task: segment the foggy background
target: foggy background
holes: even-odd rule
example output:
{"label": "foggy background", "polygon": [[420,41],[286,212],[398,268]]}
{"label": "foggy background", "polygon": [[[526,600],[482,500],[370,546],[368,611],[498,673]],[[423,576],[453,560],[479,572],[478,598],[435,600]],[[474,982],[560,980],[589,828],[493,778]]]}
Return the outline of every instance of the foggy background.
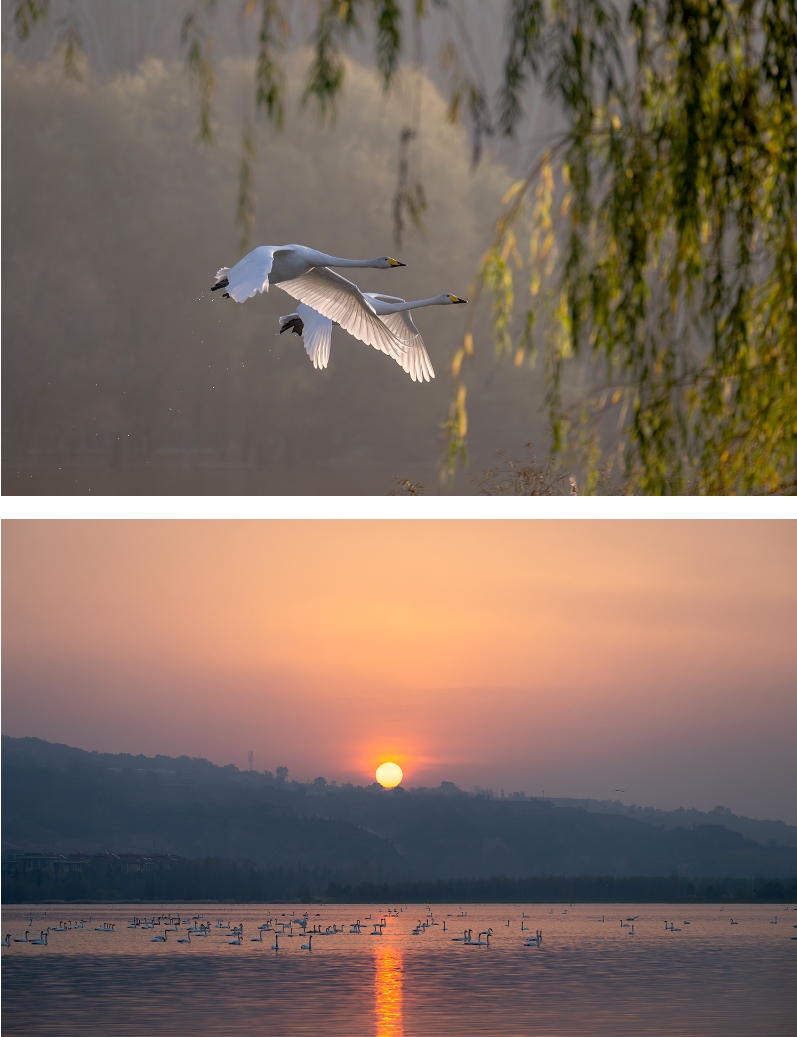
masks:
{"label": "foggy background", "polygon": [[[462,338],[464,309],[428,308],[416,317],[438,376],[429,384],[414,384],[392,360],[335,329],[329,370],[315,372],[296,336],[277,337],[277,317],[295,306],[278,288],[241,306],[210,295],[214,272],[237,260],[240,231],[234,224],[242,125],[251,91],[256,17],[241,23],[236,4],[222,5],[214,30],[216,144],[208,149],[196,141],[198,100],[185,72],[179,34],[185,3],[55,3],[49,21],[21,44],[10,29],[10,3],[3,4],[3,491],[12,493],[389,493],[396,475],[436,489],[452,386],[448,365]],[[427,199],[425,234],[408,230],[400,250],[393,243],[392,205],[397,175],[399,129],[408,122],[412,82],[408,73],[387,98],[370,64],[371,35],[353,44],[336,126],[325,129],[298,103],[310,54],[305,46],[313,21],[314,5],[294,4],[287,55],[288,93],[285,131],[259,126],[256,171],[257,214],[252,244],[304,243],[330,253],[361,258],[398,253],[407,269],[357,272],[360,287],[414,299],[448,291],[465,296],[506,191],[528,160],[529,148],[491,138],[478,168],[472,168],[473,127],[445,123],[449,76],[438,58],[449,37],[478,70],[491,99],[500,78],[504,7],[473,2],[431,12],[420,57],[426,67],[417,160]],[[540,370],[516,369],[509,358],[495,361],[489,328],[489,301],[483,300],[476,328],[476,359],[467,375],[470,467],[456,477],[456,493],[476,492],[474,477],[493,464],[498,447],[519,456],[530,439],[544,455],[547,445]],[[84,84],[66,81],[54,49],[69,10],[79,21],[89,64]],[[551,126],[551,112],[537,101],[528,117],[542,129]]]}

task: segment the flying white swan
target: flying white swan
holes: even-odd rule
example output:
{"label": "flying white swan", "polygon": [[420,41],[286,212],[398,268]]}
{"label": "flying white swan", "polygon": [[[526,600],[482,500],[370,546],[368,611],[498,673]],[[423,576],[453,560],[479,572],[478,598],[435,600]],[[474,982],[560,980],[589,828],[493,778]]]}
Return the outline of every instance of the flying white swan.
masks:
{"label": "flying white swan", "polygon": [[[413,381],[428,381],[434,377],[434,371],[422,338],[412,319],[411,309],[425,306],[459,304],[467,301],[449,293],[445,293],[428,299],[406,301],[400,298],[373,293],[362,293],[380,319],[405,348],[405,352],[394,358]],[[302,302],[295,312],[280,318],[281,327],[280,334],[289,330],[303,338],[308,355],[317,369],[324,369],[328,365],[333,320],[319,312],[306,302]],[[340,278],[344,282],[359,292],[355,285]]]}
{"label": "flying white swan", "polygon": [[355,337],[397,359],[406,349],[377,316],[373,306],[353,284],[334,272],[330,267],[363,267],[385,269],[406,265],[386,256],[365,260],[352,260],[334,257],[300,245],[259,246],[231,268],[223,267],[216,273],[216,281],[211,290],[227,289],[224,295],[242,303],[259,292],[268,291],[269,285],[276,285],[301,302],[311,305],[320,313],[334,321]]}

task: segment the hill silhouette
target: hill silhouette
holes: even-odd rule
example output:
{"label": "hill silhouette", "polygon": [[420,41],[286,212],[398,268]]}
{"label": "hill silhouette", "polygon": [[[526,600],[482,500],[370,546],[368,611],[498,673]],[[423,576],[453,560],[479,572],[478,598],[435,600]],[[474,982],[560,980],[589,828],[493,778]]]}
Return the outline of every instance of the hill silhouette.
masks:
{"label": "hill silhouette", "polygon": [[38,739],[2,737],[2,840],[4,856],[28,852],[89,853],[169,853],[187,858],[245,859],[266,868],[323,868],[346,873],[349,882],[386,882],[479,879],[500,875],[513,879],[542,874],[565,876],[717,876],[780,879],[797,876],[797,851],[790,826],[722,816],[725,821],[774,826],[785,838],[757,842],[723,823],[664,823],[658,810],[640,817],[523,797],[496,798],[487,793],[466,793],[447,781],[436,789],[384,790],[377,786],[332,785],[321,778],[310,784],[197,759],[88,752]]}

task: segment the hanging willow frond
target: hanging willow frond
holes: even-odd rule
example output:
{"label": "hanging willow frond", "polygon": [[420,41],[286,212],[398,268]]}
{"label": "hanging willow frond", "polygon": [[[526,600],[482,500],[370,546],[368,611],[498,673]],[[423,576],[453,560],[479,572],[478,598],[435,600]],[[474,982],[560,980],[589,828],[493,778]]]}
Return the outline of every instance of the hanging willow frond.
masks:
{"label": "hanging willow frond", "polygon": [[256,83],[255,104],[257,110],[265,110],[268,119],[280,129],[284,124],[284,110],[285,73],[275,55],[282,50],[288,30],[287,22],[279,0],[261,0],[261,20],[258,36],[258,52],[256,68]]}
{"label": "hanging willow frond", "polygon": [[197,85],[200,99],[198,139],[207,144],[213,143],[212,112],[212,102],[216,81],[215,72],[212,60],[212,40],[207,29],[207,19],[215,13],[218,0],[200,0],[184,17],[181,30],[181,42],[186,48],[186,67]]}
{"label": "hanging willow frond", "polygon": [[236,222],[241,230],[241,237],[239,241],[239,250],[242,255],[248,251],[251,243],[256,213],[256,206],[254,186],[254,167],[256,159],[256,149],[251,126],[245,126],[242,137],[241,159],[239,164],[238,193],[236,213]]}
{"label": "hanging willow frond", "polygon": [[396,72],[402,47],[401,26],[402,11],[395,0],[372,0],[376,19],[376,57],[377,67],[382,77],[384,89],[389,87]]}
{"label": "hanging willow frond", "polygon": [[56,51],[62,57],[64,76],[76,82],[84,82],[84,75],[85,55],[83,41],[79,26],[71,9],[69,14],[60,21],[56,45]]}
{"label": "hanging willow frond", "polygon": [[17,0],[13,7],[12,20],[17,38],[22,41],[27,39],[36,23],[46,17],[49,12],[50,0]]}
{"label": "hanging willow frond", "polygon": [[314,37],[314,56],[309,69],[302,99],[303,106],[312,101],[322,122],[327,120],[334,121],[338,96],[342,88],[345,76],[345,67],[340,50],[340,35],[359,27],[357,15],[360,5],[358,0],[318,0],[318,16]]}

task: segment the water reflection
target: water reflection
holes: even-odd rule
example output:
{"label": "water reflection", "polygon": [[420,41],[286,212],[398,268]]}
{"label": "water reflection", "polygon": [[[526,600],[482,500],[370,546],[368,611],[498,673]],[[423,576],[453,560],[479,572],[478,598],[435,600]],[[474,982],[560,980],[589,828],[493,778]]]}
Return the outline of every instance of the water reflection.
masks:
{"label": "water reflection", "polygon": [[[528,930],[544,929],[542,947],[526,947],[520,905],[471,905],[461,924],[477,932],[493,927],[491,946],[453,942],[456,906],[439,908],[444,918],[450,910],[452,929],[434,926],[419,934],[413,931],[414,908],[391,920],[381,938],[346,932],[361,906],[321,906],[313,922],[335,932],[313,941],[313,953],[302,950],[303,939],[281,939],[279,954],[270,950],[272,938],[231,945],[227,927],[180,945],[171,932],[167,943],[152,943],[150,930],[128,929],[125,919],[144,913],[141,905],[92,905],[53,907],[67,918],[94,918],[83,929],[52,928],[48,946],[14,942],[2,950],[2,1037],[107,1037],[156,1037],[186,1033],[194,1037],[228,1037],[234,1019],[236,1037],[261,1037],[265,1019],[270,1033],[291,1037],[381,1037],[459,1037],[473,1029],[497,1037],[776,1037],[796,1037],[795,915],[783,911],[776,926],[769,905],[734,905],[734,926],[718,905],[694,905],[674,932],[664,927],[673,905],[617,905],[613,920],[605,905],[583,905],[553,914],[548,906],[525,907]],[[6,905],[1,932],[20,938],[53,918],[31,920],[30,909]],[[228,920],[244,924],[247,937],[269,916],[288,917],[262,905],[237,905]],[[207,921],[220,917],[220,904],[191,907]],[[618,923],[629,915],[635,916],[635,935]],[[104,922],[116,925],[112,933],[101,928]]]}
{"label": "water reflection", "polygon": [[402,953],[399,949],[379,946],[376,950],[375,967],[375,991],[376,1037],[403,1037],[402,1004]]}

